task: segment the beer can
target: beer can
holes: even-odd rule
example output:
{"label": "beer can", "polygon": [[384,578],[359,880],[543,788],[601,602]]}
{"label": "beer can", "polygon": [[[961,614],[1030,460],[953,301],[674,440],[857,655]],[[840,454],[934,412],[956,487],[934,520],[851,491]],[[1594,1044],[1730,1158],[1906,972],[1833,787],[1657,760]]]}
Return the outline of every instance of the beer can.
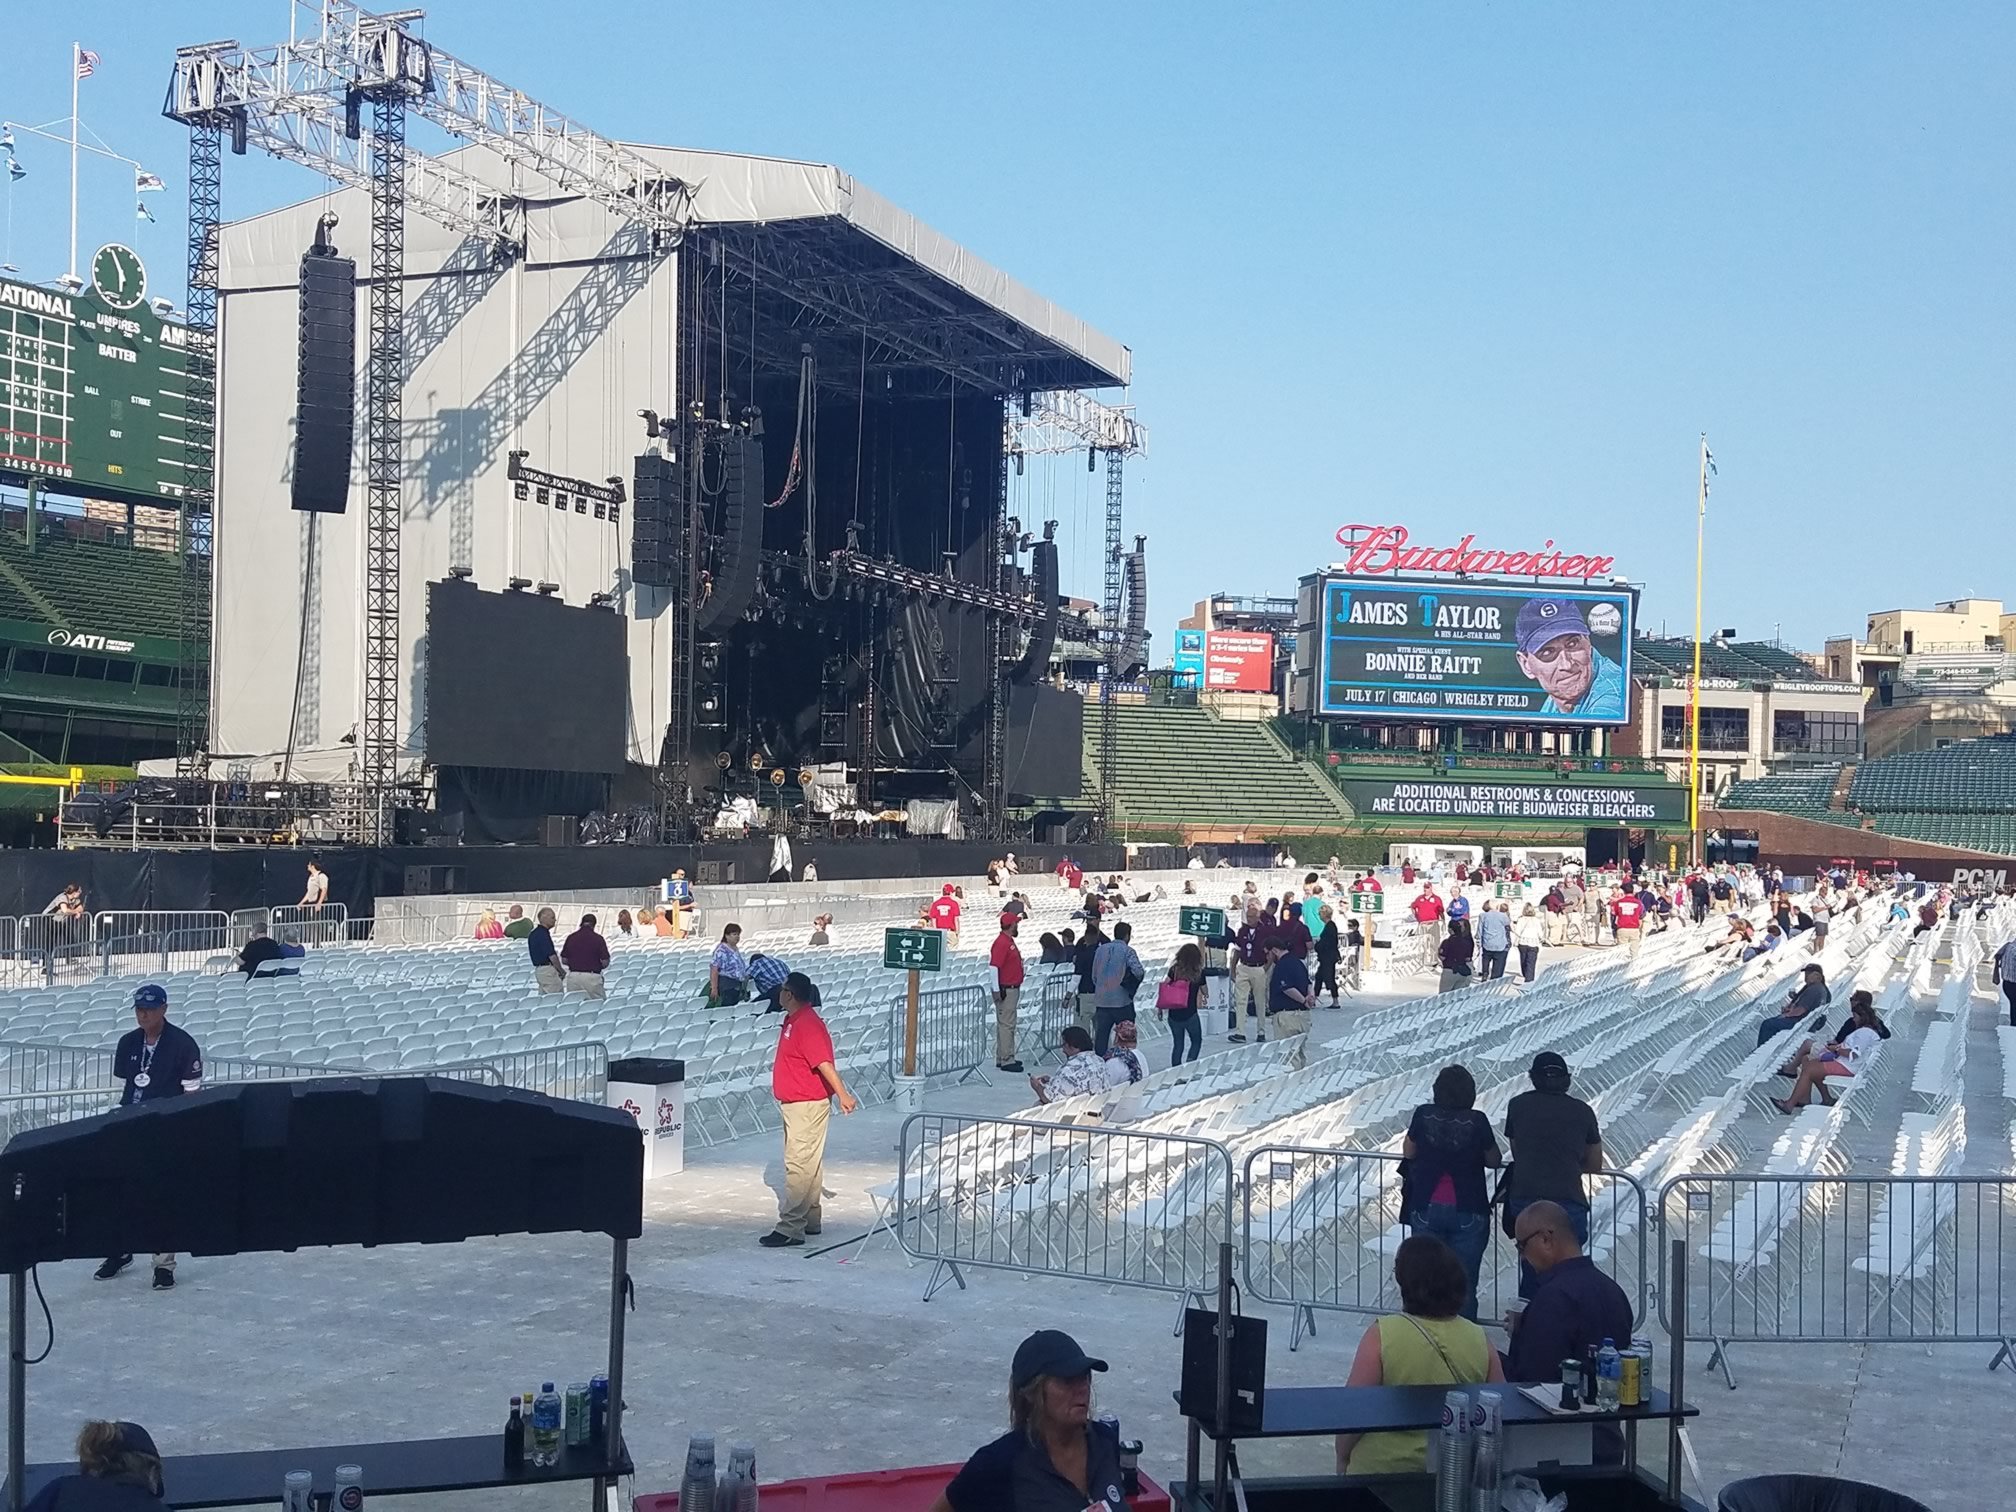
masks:
{"label": "beer can", "polygon": [[1642,1388],[1642,1374],[1643,1358],[1634,1348],[1621,1352],[1619,1360],[1618,1406],[1625,1408],[1634,1408],[1643,1405]]}
{"label": "beer can", "polygon": [[573,1383],[566,1388],[563,1442],[569,1447],[585,1447],[589,1442],[589,1386],[585,1383]]}
{"label": "beer can", "polygon": [[1652,1373],[1654,1358],[1653,1341],[1650,1335],[1634,1335],[1630,1341],[1630,1347],[1642,1356],[1645,1389],[1649,1391],[1652,1384]]}

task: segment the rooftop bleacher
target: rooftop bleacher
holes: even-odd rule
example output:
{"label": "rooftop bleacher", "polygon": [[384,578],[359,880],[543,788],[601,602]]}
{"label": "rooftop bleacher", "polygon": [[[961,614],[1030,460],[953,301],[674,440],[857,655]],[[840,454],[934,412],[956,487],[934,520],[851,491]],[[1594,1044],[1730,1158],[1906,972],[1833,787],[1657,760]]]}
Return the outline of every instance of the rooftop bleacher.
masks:
{"label": "rooftop bleacher", "polygon": [[67,628],[86,628],[103,633],[171,638],[178,636],[182,562],[177,552],[45,535],[31,552],[24,538],[0,531],[0,617],[41,624],[54,618]]}
{"label": "rooftop bleacher", "polygon": [[[1838,763],[1738,781],[1730,785],[1721,796],[1718,806],[1733,809],[1759,810],[1826,818],[1832,790],[1840,770]],[[1852,815],[1840,815],[1845,822],[1855,822]]]}
{"label": "rooftop bleacher", "polygon": [[[1770,642],[1710,641],[1701,645],[1701,675],[1705,678],[1727,679],[1750,683],[1789,680],[1807,681],[1822,680],[1822,674],[1798,655]],[[1676,678],[1692,677],[1694,671],[1695,643],[1690,637],[1641,637],[1633,642],[1632,652],[1641,670]]]}
{"label": "rooftop bleacher", "polygon": [[2005,815],[2016,812],[2016,739],[2000,736],[1959,742],[1936,750],[1904,753],[1861,763],[1847,797],[1852,808],[1878,815],[1972,814]]}

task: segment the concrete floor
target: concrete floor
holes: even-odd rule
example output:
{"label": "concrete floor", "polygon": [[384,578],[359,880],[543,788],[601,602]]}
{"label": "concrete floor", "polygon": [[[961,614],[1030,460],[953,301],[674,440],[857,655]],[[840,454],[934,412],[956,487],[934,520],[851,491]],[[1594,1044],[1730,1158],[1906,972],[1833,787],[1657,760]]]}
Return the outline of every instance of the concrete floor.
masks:
{"label": "concrete floor", "polygon": [[[1180,1475],[1184,1436],[1170,1397],[1180,1363],[1170,1296],[981,1270],[928,1304],[919,1301],[929,1267],[908,1265],[885,1235],[865,1248],[843,1241],[866,1232],[873,1214],[864,1189],[890,1176],[899,1114],[887,1105],[833,1121],[823,1250],[763,1251],[754,1242],[772,1219],[781,1166],[775,1135],[689,1153],[686,1174],[653,1184],[645,1237],[632,1248],[638,1307],[629,1324],[629,1439],[638,1463],[635,1494],[675,1489],[691,1431],[754,1442],[765,1479],[957,1460],[1006,1427],[1006,1365],[1018,1340],[1035,1327],[1062,1326],[1114,1366],[1097,1384],[1098,1403],[1145,1443],[1143,1470],[1163,1482]],[[445,1249],[355,1250],[185,1261],[173,1294],[151,1293],[143,1263],[112,1283],[95,1282],[85,1262],[48,1268],[42,1277],[57,1332],[50,1360],[28,1372],[30,1459],[64,1459],[82,1417],[123,1416],[146,1424],[167,1453],[501,1430],[507,1396],[545,1379],[583,1379],[603,1366],[609,1261],[607,1241],[552,1236],[493,1239]],[[1697,1346],[1688,1390],[1704,1411],[1690,1435],[1702,1477],[1686,1484],[1698,1498],[1743,1475],[1791,1469],[1867,1477],[1949,1512],[2009,1505],[2016,1458],[2016,1372],[1985,1373],[1992,1348],[1749,1346],[1734,1351],[1740,1390],[1729,1392]],[[1357,1318],[1323,1313],[1318,1335],[1290,1354],[1285,1310],[1271,1309],[1270,1385],[1341,1382],[1362,1326]],[[1987,998],[1975,1001],[1970,1032],[1970,1149],[2006,1169],[2010,1149]],[[1327,1470],[1328,1441],[1257,1442],[1241,1452],[1248,1475]],[[1002,1079],[932,1094],[932,1108],[1004,1112],[1027,1103],[1026,1087]],[[588,1492],[581,1489],[445,1498],[447,1506],[579,1507]],[[1370,1004],[1317,1016],[1325,1038]],[[44,1341],[31,1296],[30,1353]]]}

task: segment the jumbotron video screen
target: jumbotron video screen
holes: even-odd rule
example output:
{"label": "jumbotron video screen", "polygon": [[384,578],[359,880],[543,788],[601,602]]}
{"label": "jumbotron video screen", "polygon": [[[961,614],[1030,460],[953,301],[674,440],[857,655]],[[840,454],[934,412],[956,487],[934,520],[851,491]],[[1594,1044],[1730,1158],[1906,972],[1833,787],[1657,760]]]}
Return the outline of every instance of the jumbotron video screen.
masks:
{"label": "jumbotron video screen", "polygon": [[1628,588],[1585,589],[1475,583],[1459,580],[1329,579],[1322,583],[1318,714],[1399,720],[1498,721],[1595,726],[1623,724],[1629,716],[1630,659],[1637,596]]}

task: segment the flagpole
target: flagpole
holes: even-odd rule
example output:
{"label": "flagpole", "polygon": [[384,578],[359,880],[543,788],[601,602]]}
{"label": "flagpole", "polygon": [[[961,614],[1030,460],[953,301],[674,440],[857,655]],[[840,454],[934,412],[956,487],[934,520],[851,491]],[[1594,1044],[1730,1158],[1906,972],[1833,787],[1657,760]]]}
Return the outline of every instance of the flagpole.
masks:
{"label": "flagpole", "polygon": [[68,277],[73,284],[78,281],[77,268],[78,177],[79,159],[79,133],[78,118],[81,52],[81,45],[73,41],[72,78],[72,108],[70,120],[70,188],[69,258]]}
{"label": "flagpole", "polygon": [[1690,690],[1689,737],[1689,771],[1690,863],[1699,865],[1701,858],[1699,758],[1700,748],[1700,691],[1702,674],[1703,582],[1705,555],[1705,514],[1708,491],[1709,449],[1704,432],[1700,442],[1700,464],[1697,512],[1697,541],[1693,673]]}

